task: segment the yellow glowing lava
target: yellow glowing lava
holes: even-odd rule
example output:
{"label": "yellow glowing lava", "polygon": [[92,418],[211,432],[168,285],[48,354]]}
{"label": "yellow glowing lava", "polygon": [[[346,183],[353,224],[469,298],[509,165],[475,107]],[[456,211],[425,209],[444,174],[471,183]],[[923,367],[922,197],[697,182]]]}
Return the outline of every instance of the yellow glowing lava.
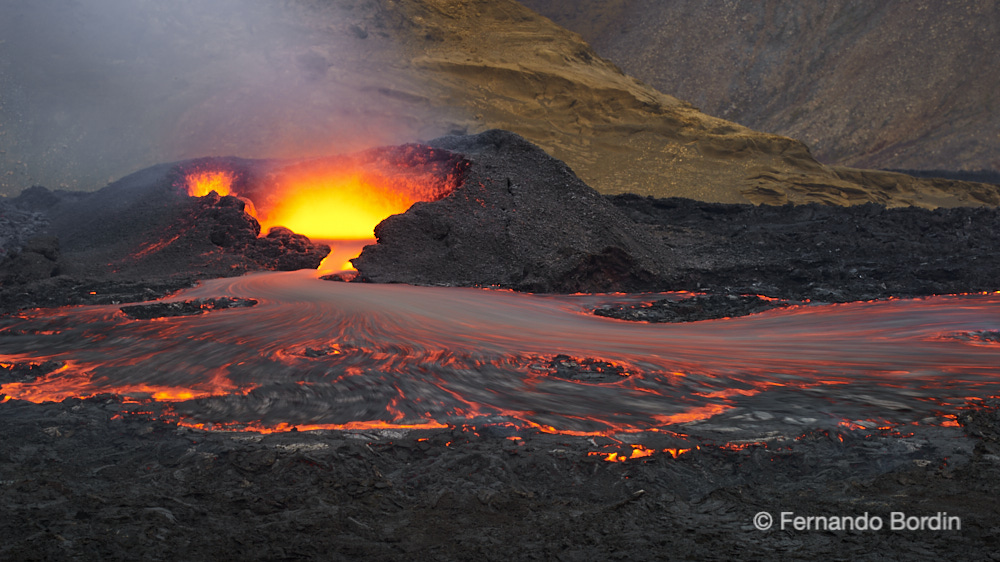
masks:
{"label": "yellow glowing lava", "polygon": [[262,232],[267,232],[272,226],[282,226],[315,240],[359,240],[373,238],[373,228],[388,216],[406,211],[414,201],[405,192],[393,191],[357,174],[343,175],[317,174],[294,178],[284,190],[285,195],[274,202],[260,218]]}
{"label": "yellow glowing lava", "polygon": [[454,157],[414,144],[391,150],[375,150],[348,157],[337,157],[290,163],[248,174],[224,167],[209,169],[204,165],[186,171],[182,187],[190,196],[203,197],[213,192],[221,196],[229,195],[237,197],[246,203],[245,212],[259,221],[261,236],[265,236],[275,227],[284,227],[313,241],[329,244],[334,250],[324,263],[323,270],[333,272],[354,269],[348,260],[358,255],[365,243],[374,243],[374,228],[389,216],[406,212],[415,202],[435,201],[448,195],[457,186],[464,163]]}
{"label": "yellow glowing lava", "polygon": [[202,197],[214,191],[219,195],[223,196],[231,194],[234,177],[232,173],[228,171],[200,171],[187,174],[185,178],[188,194],[195,197]]}
{"label": "yellow glowing lava", "polygon": [[321,263],[317,270],[319,275],[325,275],[340,272],[356,271],[350,260],[358,256],[366,245],[377,243],[373,237],[368,239],[348,240],[314,240],[331,246],[331,252]]}

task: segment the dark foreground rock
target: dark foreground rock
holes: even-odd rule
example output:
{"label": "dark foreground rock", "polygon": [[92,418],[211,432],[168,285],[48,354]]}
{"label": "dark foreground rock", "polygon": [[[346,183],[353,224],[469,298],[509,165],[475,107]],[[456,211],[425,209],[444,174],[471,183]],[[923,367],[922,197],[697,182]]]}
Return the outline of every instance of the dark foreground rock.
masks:
{"label": "dark foreground rock", "polygon": [[255,306],[259,302],[254,299],[223,297],[221,298],[198,299],[189,301],[161,302],[149,304],[127,306],[120,308],[124,314],[135,319],[147,319],[199,315],[211,311]]}
{"label": "dark foreground rock", "polygon": [[[154,419],[160,412],[155,405],[129,404],[110,395],[38,405],[11,400],[0,405],[0,558],[14,560],[275,560],[399,560],[794,559],[990,559],[997,550],[996,526],[1000,524],[1000,465],[993,453],[1000,430],[993,405],[969,411],[970,437],[957,428],[939,428],[937,439],[875,431],[814,432],[766,443],[720,446],[708,443],[676,457],[663,451],[618,463],[604,460],[613,451],[628,457],[632,446],[607,439],[528,433],[488,427],[448,430],[291,432],[267,435],[193,430]],[[799,531],[777,528],[781,511],[803,516],[881,517],[886,527],[878,531]],[[959,516],[961,530],[890,531],[892,512],[915,516]],[[752,518],[762,510],[774,516],[775,529],[757,531]],[[953,450],[937,449],[934,443],[949,443]]]}
{"label": "dark foreground rock", "polygon": [[788,303],[766,300],[754,295],[727,295],[697,296],[679,300],[661,299],[648,304],[624,305],[612,305],[595,309],[594,315],[625,320],[655,323],[674,323],[744,316],[761,312],[775,308],[788,307]]}

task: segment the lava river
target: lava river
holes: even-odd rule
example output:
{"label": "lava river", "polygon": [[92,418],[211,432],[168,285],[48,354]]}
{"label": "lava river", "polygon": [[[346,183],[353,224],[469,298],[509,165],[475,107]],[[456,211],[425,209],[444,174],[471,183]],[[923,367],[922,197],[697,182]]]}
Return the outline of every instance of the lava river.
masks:
{"label": "lava river", "polygon": [[168,405],[179,421],[189,425],[267,429],[328,427],[339,428],[460,425],[470,423],[498,423],[580,435],[654,431],[687,432],[696,427],[760,431],[777,426],[819,427],[953,423],[945,416],[970,400],[1000,394],[1000,294],[937,297],[834,305],[804,305],[745,317],[684,324],[638,324],[598,317],[589,312],[604,303],[651,299],[651,295],[533,295],[491,290],[340,283],[318,280],[314,271],[258,274],[206,282],[165,301],[227,296],[257,299],[258,306],[212,311],[203,315],[137,320],[125,316],[118,306],[90,306],[30,311],[0,321],[0,364],[55,364],[59,367],[33,381],[7,383],[0,390],[7,398],[40,402],[108,392]]}

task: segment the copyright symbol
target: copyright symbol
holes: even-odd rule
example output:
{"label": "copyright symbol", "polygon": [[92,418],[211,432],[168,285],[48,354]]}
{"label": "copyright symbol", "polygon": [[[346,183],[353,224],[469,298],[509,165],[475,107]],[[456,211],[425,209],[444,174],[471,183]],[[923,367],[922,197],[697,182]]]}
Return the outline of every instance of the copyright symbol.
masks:
{"label": "copyright symbol", "polygon": [[771,528],[773,523],[773,519],[770,513],[766,512],[758,512],[753,518],[753,523],[756,528],[761,531],[765,531]]}

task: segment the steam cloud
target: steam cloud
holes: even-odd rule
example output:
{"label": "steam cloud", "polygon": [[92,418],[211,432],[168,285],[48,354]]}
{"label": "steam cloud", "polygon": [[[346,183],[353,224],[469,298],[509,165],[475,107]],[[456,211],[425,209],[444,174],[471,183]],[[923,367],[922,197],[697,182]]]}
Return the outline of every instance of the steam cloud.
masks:
{"label": "steam cloud", "polygon": [[318,156],[375,145],[417,140],[441,133],[412,110],[422,103],[420,79],[399,71],[388,88],[375,68],[399,54],[391,33],[369,33],[371,14],[317,0],[0,0],[0,173],[0,194],[15,194],[29,185],[91,190],[147,165],[193,157],[221,155],[280,158]]}

